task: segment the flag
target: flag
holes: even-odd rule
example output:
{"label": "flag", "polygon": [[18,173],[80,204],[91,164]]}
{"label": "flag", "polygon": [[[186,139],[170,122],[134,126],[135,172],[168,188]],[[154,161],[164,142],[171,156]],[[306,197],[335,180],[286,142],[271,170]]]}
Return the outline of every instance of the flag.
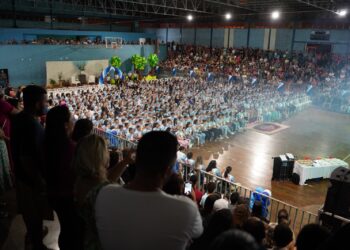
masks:
{"label": "flag", "polygon": [[231,75],[228,76],[228,81],[229,83],[234,82],[238,79],[236,78],[238,77]]}
{"label": "flag", "polygon": [[311,89],[312,90],[313,89],[313,85],[310,84],[310,86],[309,84],[306,91],[307,95],[311,95],[312,93]]}
{"label": "flag", "polygon": [[311,84],[310,84],[307,89],[307,93],[310,92],[313,87]]}
{"label": "flag", "polygon": [[189,75],[191,77],[195,77],[195,72],[192,70],[190,70]]}
{"label": "flag", "polygon": [[284,83],[282,82],[280,82],[277,88],[278,91],[284,91]]}
{"label": "flag", "polygon": [[257,83],[257,78],[253,77],[255,78],[252,78],[251,83],[253,85]]}

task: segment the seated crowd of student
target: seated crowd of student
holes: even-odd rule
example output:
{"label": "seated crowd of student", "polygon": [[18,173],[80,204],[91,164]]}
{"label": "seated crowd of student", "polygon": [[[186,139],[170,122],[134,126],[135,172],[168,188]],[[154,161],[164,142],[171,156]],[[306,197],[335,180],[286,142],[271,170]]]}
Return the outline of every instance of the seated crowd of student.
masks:
{"label": "seated crowd of student", "polygon": [[248,122],[259,120],[268,122],[286,119],[309,103],[309,97],[302,91],[283,93],[277,90],[275,86],[267,85],[252,86],[251,84],[231,84],[219,81],[214,84],[200,79],[178,78],[166,78],[150,82],[142,81],[135,84],[125,82],[116,86],[108,85],[101,87],[73,88],[54,90],[49,93],[49,101],[52,107],[63,103],[69,107],[75,119],[87,118],[92,120],[95,127],[131,141],[138,141],[142,135],[150,131],[168,131],[176,135],[180,144],[186,148],[196,145],[201,145],[208,141],[220,138],[226,138],[238,131],[242,131]]}
{"label": "seated crowd of student", "polygon": [[207,77],[209,71],[216,77],[222,77],[226,79],[231,75],[235,81],[249,83],[255,81],[264,84],[275,85],[282,82],[289,88],[293,86],[309,90],[309,95],[313,96],[313,103],[329,110],[346,113],[350,113],[350,85],[349,81],[350,75],[349,54],[339,55],[340,54],[320,53],[292,52],[278,50],[274,51],[249,48],[212,48],[201,46],[183,45],[172,42],[169,46],[169,57],[163,66],[169,71],[175,69],[179,73],[187,74],[192,69],[199,77]]}
{"label": "seated crowd of student", "polygon": [[[313,103],[318,106],[330,111],[339,112],[347,114],[350,114],[350,81],[342,81],[338,82],[335,82],[324,85],[317,89],[313,94]],[[343,77],[345,77],[345,71],[343,71]]]}
{"label": "seated crowd of student", "polygon": [[203,46],[183,45],[178,45],[174,44],[175,48],[170,51],[168,58],[164,63],[164,67],[170,70],[175,69],[187,72],[193,69],[200,77],[207,72],[211,72],[217,76],[225,76],[232,75],[237,80],[243,81],[255,78],[263,83],[274,84],[281,82],[300,85],[307,84],[317,85],[330,83],[343,80],[348,77],[349,68],[348,63],[349,54],[344,55],[325,53],[312,53],[291,51],[271,50],[264,50],[256,48],[232,48],[212,48]]}
{"label": "seated crowd of student", "polygon": [[[57,214],[60,224],[59,245],[60,249],[227,249],[291,249],[296,245],[297,249],[347,249],[340,236],[349,233],[349,224],[342,228],[339,233],[332,236],[327,230],[318,225],[311,225],[304,227],[296,239],[289,226],[290,220],[286,210],[280,210],[277,225],[270,223],[264,214],[260,202],[255,202],[251,212],[246,200],[240,198],[239,193],[233,192],[228,198],[219,194],[216,183],[209,179],[203,181],[206,187],[205,195],[198,187],[200,179],[195,173],[190,178],[192,189],[185,191],[182,171],[173,171],[176,162],[181,160],[192,166],[194,171],[204,168],[202,160],[193,161],[191,153],[184,156],[175,136],[165,131],[152,131],[143,135],[138,144],[136,152],[127,149],[121,156],[109,152],[107,142],[101,137],[91,133],[93,123],[88,120],[78,120],[73,126],[73,115],[67,106],[63,104],[50,108],[44,122],[39,118],[45,113],[47,102],[46,90],[38,86],[30,85],[23,90],[23,109],[19,114],[17,109],[6,106],[9,114],[10,136],[10,154],[13,161],[18,207],[25,224],[28,238],[25,242],[33,249],[47,249],[43,242],[43,219],[53,219],[53,210]],[[215,161],[211,161],[206,170],[221,177]],[[230,180],[230,166],[221,174]]]}

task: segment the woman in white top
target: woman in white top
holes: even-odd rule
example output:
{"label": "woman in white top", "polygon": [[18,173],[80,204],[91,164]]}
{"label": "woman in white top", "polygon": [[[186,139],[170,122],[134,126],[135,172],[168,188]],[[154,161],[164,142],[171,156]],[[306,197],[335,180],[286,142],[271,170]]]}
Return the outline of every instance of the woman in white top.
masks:
{"label": "woman in white top", "polygon": [[217,176],[217,177],[221,177],[221,173],[219,169],[217,167],[217,162],[214,160],[212,160],[208,165],[207,169],[206,167],[206,172],[210,173]]}
{"label": "woman in white top", "polygon": [[223,178],[230,182],[234,182],[234,176],[233,176],[229,173],[232,171],[232,167],[231,166],[227,166],[225,169],[225,171],[223,173]]}

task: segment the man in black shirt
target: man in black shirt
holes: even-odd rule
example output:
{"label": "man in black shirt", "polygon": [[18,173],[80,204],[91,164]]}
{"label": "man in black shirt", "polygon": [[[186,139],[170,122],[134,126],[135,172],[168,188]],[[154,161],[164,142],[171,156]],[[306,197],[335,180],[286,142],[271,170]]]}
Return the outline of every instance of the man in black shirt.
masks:
{"label": "man in black shirt", "polygon": [[11,137],[13,158],[14,162],[16,182],[17,198],[18,207],[26,226],[28,236],[31,241],[34,250],[46,249],[42,242],[43,234],[43,217],[45,205],[45,195],[46,191],[44,179],[44,169],[43,148],[44,130],[39,121],[39,117],[45,113],[47,102],[46,90],[41,87],[33,85],[29,85],[23,91],[24,110],[14,117],[12,125]]}

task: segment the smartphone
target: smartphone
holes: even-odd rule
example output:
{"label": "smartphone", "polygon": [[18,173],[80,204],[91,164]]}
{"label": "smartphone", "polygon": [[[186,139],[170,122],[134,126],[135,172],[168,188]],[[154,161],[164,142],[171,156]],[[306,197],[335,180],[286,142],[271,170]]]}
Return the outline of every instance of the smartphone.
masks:
{"label": "smartphone", "polygon": [[191,193],[192,189],[192,184],[190,183],[185,183],[185,188],[184,192],[186,195]]}

